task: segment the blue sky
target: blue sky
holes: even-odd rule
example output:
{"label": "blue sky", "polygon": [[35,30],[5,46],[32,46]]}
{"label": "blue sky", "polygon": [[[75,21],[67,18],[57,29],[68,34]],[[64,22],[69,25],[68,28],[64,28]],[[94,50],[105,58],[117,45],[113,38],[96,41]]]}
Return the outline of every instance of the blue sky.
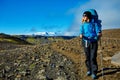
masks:
{"label": "blue sky", "polygon": [[97,10],[99,17],[102,21],[103,29],[114,28],[120,28],[120,15],[118,15],[120,12],[120,1],[118,0],[110,0],[112,1],[106,0],[0,0],[0,33],[13,34],[31,34],[39,32],[59,32],[64,34],[65,35],[71,35],[77,32],[78,34],[79,32],[79,28],[81,24],[81,20],[82,14],[84,10],[93,8]]}

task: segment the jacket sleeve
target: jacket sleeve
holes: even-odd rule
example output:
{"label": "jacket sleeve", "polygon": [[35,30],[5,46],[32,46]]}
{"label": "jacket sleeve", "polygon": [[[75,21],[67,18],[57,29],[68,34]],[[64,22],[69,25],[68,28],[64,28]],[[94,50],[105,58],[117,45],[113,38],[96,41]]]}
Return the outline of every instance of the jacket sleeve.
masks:
{"label": "jacket sleeve", "polygon": [[80,28],[80,35],[83,35],[83,25],[81,25]]}

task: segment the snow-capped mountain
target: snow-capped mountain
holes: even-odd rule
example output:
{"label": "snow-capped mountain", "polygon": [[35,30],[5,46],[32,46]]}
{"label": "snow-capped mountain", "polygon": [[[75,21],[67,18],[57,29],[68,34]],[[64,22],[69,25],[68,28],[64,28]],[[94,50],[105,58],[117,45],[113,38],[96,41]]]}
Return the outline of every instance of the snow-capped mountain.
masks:
{"label": "snow-capped mountain", "polygon": [[59,32],[37,32],[33,34],[35,35],[48,36],[75,36],[79,34],[76,32],[63,32],[65,33]]}
{"label": "snow-capped mountain", "polygon": [[47,36],[75,36],[79,34],[76,32],[36,32],[34,33],[29,33],[26,35],[33,35],[36,36],[34,35]]}
{"label": "snow-capped mountain", "polygon": [[34,35],[38,35],[45,36],[56,36],[58,34],[54,32],[37,32],[35,33],[34,34]]}

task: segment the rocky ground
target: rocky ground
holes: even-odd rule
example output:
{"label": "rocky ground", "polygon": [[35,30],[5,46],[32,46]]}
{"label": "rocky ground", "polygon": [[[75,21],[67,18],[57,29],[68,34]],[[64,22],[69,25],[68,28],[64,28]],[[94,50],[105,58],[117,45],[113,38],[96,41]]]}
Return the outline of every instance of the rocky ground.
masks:
{"label": "rocky ground", "polygon": [[[81,46],[81,41],[78,36],[76,38],[68,40],[64,40],[51,43],[44,44],[28,45],[20,45],[12,44],[9,46],[8,44],[0,45],[1,49],[0,50],[0,80],[92,80],[92,78],[87,76],[86,75],[86,67],[84,62],[85,60],[85,56],[83,50]],[[103,36],[102,41],[102,46],[99,46],[98,55],[97,59],[99,68],[98,73],[98,80],[120,80],[120,66],[115,65],[111,63],[111,57],[116,54],[120,51],[120,44],[119,46],[120,41],[118,36],[114,38],[110,38],[105,36]]]}
{"label": "rocky ground", "polygon": [[48,45],[34,46],[26,46],[21,48],[17,48],[12,50],[8,50],[2,51],[0,53],[0,80],[54,80],[52,79],[59,80],[76,80],[78,76],[76,74],[74,68],[75,68],[74,63],[74,62],[67,58],[63,55],[58,52],[51,49],[50,44],[49,45],[47,44]]}

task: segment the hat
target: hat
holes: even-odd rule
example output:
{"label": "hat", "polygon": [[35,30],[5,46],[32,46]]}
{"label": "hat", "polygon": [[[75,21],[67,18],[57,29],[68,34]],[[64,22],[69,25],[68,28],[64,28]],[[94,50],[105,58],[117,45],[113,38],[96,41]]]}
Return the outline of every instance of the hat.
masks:
{"label": "hat", "polygon": [[91,12],[87,11],[86,10],[83,14],[83,16],[87,16],[90,20],[91,19],[91,15],[92,17]]}

